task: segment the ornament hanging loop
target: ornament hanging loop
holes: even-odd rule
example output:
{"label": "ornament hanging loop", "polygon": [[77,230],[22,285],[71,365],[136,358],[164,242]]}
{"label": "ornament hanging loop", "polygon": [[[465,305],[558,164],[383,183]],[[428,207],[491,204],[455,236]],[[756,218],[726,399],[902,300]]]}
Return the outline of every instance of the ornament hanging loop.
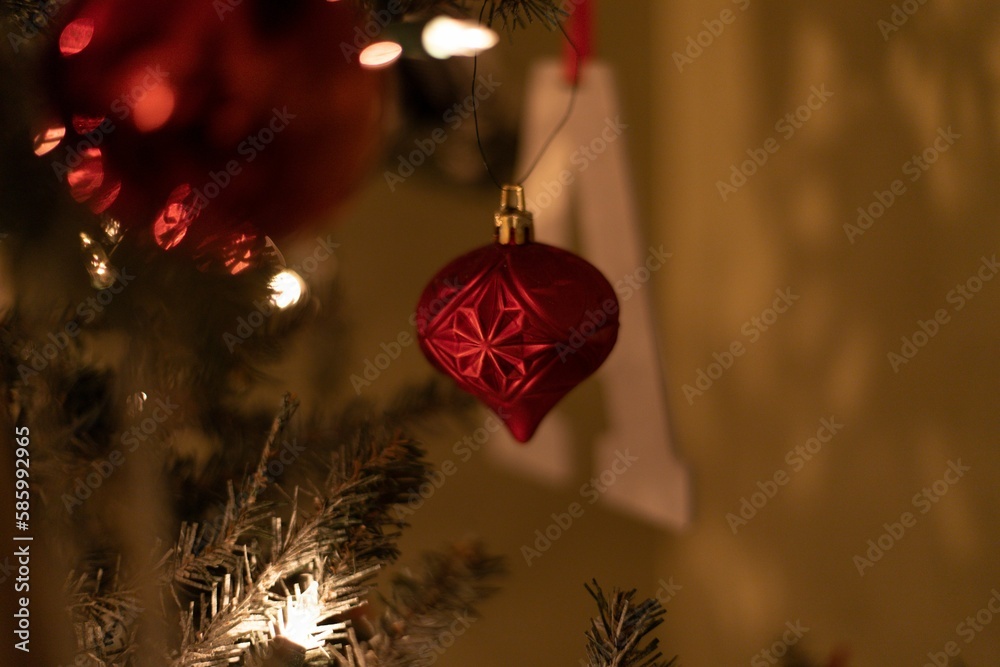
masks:
{"label": "ornament hanging loop", "polygon": [[524,189],[519,185],[506,185],[501,188],[501,205],[495,214],[494,241],[502,245],[524,245],[530,243],[534,240],[533,225],[533,216],[526,208]]}
{"label": "ornament hanging loop", "polygon": [[[572,115],[575,106],[579,84],[579,76],[574,76],[571,82],[571,94],[566,111],[556,128],[552,132],[521,179],[516,182],[520,185],[524,183],[534,170],[546,152],[548,148],[567,123]],[[477,145],[486,171],[495,185],[502,190],[506,187],[513,186],[503,186],[492,170],[483,145],[479,124],[478,105],[473,105],[473,114]],[[498,0],[484,0],[478,21],[482,25],[488,5],[490,7],[489,18],[485,26],[490,27],[497,10]],[[575,61],[578,65],[584,56],[560,22],[556,21],[555,24],[562,33],[575,56]],[[477,97],[479,51],[476,51],[473,60],[472,87],[472,96]],[[583,9],[589,19],[589,4]],[[586,4],[590,0],[574,0]]]}

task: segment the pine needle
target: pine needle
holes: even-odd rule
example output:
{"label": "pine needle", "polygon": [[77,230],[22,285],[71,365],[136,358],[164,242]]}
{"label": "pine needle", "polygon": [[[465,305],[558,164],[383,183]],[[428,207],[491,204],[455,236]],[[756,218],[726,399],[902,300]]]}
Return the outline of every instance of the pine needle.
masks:
{"label": "pine needle", "polygon": [[385,600],[387,608],[380,622],[381,634],[373,643],[377,646],[380,663],[404,666],[422,664],[427,658],[427,652],[435,648],[441,637],[455,622],[466,623],[478,618],[476,605],[497,591],[493,581],[504,572],[502,559],[488,555],[478,542],[453,544],[446,552],[425,554],[419,574],[399,574],[393,579],[391,599]]}
{"label": "pine needle", "polygon": [[566,17],[568,13],[551,0],[490,0],[490,7],[489,11],[490,23],[499,20],[505,30],[512,31],[518,27],[524,28],[537,21],[552,30],[557,29],[562,19]]}
{"label": "pine needle", "polygon": [[668,667],[674,664],[676,658],[663,662],[658,639],[654,638],[642,646],[643,638],[662,623],[662,617],[665,612],[659,602],[653,599],[647,599],[638,604],[633,604],[635,589],[625,592],[615,589],[610,597],[606,597],[595,579],[592,588],[588,585],[584,586],[597,603],[599,615],[591,621],[591,628],[586,634],[588,641],[587,652],[591,667]]}

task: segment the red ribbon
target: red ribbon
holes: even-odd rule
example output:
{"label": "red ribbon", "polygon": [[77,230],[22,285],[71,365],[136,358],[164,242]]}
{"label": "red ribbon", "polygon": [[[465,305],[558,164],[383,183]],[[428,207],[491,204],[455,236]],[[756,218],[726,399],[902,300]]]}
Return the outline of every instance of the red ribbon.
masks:
{"label": "red ribbon", "polygon": [[579,81],[580,71],[584,64],[591,56],[593,52],[593,0],[573,0],[575,6],[571,11],[567,26],[567,34],[576,47],[576,53],[570,44],[566,44],[564,51],[564,58],[567,79],[571,84],[575,84]]}

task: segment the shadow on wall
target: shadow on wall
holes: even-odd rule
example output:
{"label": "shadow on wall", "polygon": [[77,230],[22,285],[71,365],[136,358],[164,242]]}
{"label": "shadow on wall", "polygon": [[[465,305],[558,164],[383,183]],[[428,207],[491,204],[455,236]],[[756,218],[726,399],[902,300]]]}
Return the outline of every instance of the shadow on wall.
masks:
{"label": "shadow on wall", "polygon": [[[985,629],[967,644],[955,627],[985,604],[997,582],[994,552],[999,541],[997,431],[1000,225],[995,183],[1000,176],[1000,5],[984,3],[733,1],[726,16],[693,2],[665,14],[667,37],[661,83],[669,90],[664,137],[676,149],[662,175],[671,193],[661,201],[662,229],[678,259],[667,282],[667,356],[672,370],[671,391],[681,450],[698,472],[700,516],[691,536],[665,540],[669,568],[692,592],[666,623],[680,653],[696,665],[750,660],[787,620],[812,626],[806,642],[825,650],[846,641],[861,665],[916,664],[954,640],[970,665],[991,664],[1000,653],[1000,628]],[[698,48],[687,49],[702,29],[710,32]],[[733,638],[722,646],[705,635]]]}

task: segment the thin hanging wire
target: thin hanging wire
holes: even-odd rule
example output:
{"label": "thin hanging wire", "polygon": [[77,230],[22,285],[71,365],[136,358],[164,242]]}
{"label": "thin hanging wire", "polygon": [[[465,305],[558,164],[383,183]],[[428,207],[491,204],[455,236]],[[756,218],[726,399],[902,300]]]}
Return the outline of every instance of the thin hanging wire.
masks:
{"label": "thin hanging wire", "polygon": [[[523,177],[516,181],[516,185],[522,186],[537,166],[555,139],[568,122],[574,110],[579,86],[580,75],[578,70],[572,83],[570,98],[566,111],[560,121],[544,143],[536,156],[527,169]],[[474,123],[478,148],[486,171],[497,188],[503,190],[503,185],[497,177],[491,167],[482,140],[478,117],[478,102],[473,107]],[[580,53],[576,45],[567,33],[561,22],[557,22],[557,25],[573,51],[578,63],[580,58]],[[476,88],[478,73],[478,51],[474,57],[474,63],[472,81],[472,97],[476,97]],[[479,17],[479,24],[483,23],[487,6],[491,0],[484,0]],[[492,28],[493,17],[492,11],[486,26]]]}

